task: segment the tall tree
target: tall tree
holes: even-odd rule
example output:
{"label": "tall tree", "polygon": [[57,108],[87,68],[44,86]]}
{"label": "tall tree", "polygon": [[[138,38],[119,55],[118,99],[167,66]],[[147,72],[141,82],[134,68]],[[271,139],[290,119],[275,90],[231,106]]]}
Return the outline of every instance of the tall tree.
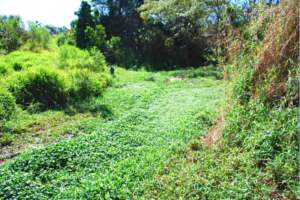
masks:
{"label": "tall tree", "polygon": [[[218,61],[218,47],[216,44],[219,34],[219,29],[222,18],[221,14],[229,0],[188,0],[184,1],[178,0],[163,0],[157,1],[145,0],[145,2],[140,9],[142,18],[145,20],[149,20],[154,22],[159,22],[165,24],[173,33],[172,39],[174,40],[177,50],[181,52],[181,56],[186,60],[186,66],[193,62],[192,58],[196,51],[201,51],[203,56],[207,56],[214,52],[214,60]],[[199,55],[195,56],[199,58]]]}
{"label": "tall tree", "polygon": [[76,22],[75,29],[76,43],[77,47],[84,49],[86,48],[86,44],[90,42],[90,41],[89,37],[85,34],[85,30],[86,30],[88,26],[94,29],[95,29],[95,24],[93,19],[91,7],[86,1],[82,1],[80,8],[76,13],[74,14],[78,16],[78,20]]}
{"label": "tall tree", "polygon": [[24,29],[24,25],[22,21],[20,16],[5,16],[0,15],[0,54],[4,54],[9,53],[16,50],[24,43],[25,43],[28,38],[26,31]]}

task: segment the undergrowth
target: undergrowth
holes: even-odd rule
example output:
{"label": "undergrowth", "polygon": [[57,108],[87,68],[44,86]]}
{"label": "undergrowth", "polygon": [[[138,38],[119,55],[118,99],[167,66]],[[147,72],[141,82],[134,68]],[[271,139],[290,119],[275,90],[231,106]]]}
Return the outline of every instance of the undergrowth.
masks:
{"label": "undergrowth", "polygon": [[268,8],[264,5],[260,5],[253,10],[253,21],[243,30],[232,29],[232,37],[227,38],[229,61],[224,67],[225,83],[229,85],[223,105],[225,121],[218,139],[214,144],[207,144],[204,138],[200,137],[185,147],[176,149],[167,156],[170,157],[163,168],[157,172],[155,179],[146,192],[146,199],[156,198],[161,199],[298,199],[299,179],[299,136],[298,132],[299,118],[299,83],[298,78],[299,68],[298,64],[299,50],[299,14],[298,1],[287,1],[282,1],[277,7]]}
{"label": "undergrowth", "polygon": [[[168,81],[169,77],[162,73],[140,72],[128,71],[116,67],[116,76],[114,86],[107,89],[103,97],[94,98],[95,102],[85,105],[73,106],[74,112],[90,110],[90,118],[83,125],[81,131],[86,133],[79,134],[74,139],[66,140],[24,153],[1,168],[0,175],[1,188],[0,197],[7,198],[46,199],[50,198],[65,199],[141,199],[146,187],[153,178],[153,173],[162,166],[170,152],[178,146],[186,146],[189,141],[197,138],[200,132],[203,136],[208,133],[204,129],[207,122],[214,124],[216,120],[213,112],[219,105],[219,92],[216,86],[221,83],[213,78],[198,78],[191,84],[185,80],[172,82]],[[107,110],[94,119],[92,115],[97,113],[97,109],[103,110],[106,105]],[[146,77],[155,77],[156,81],[148,81]],[[77,111],[78,106],[82,108]]]}
{"label": "undergrowth", "polygon": [[[89,119],[93,118],[94,114],[90,114],[89,110],[78,112],[79,109],[72,109],[76,105],[85,105],[84,101],[90,102],[93,97],[99,97],[108,86],[112,84],[112,78],[106,70],[105,60],[101,52],[94,49],[90,52],[80,50],[75,47],[65,45],[60,47],[44,49],[37,53],[22,51],[16,51],[0,58],[0,81],[1,85],[0,90],[0,134],[1,160],[8,158],[22,150],[37,143],[42,144],[52,142],[66,137],[63,132],[70,132],[66,125],[68,120],[72,124],[76,124],[76,127],[69,125],[74,128],[80,127]],[[71,61],[77,64],[62,67],[60,62],[71,63]],[[48,135],[47,130],[55,127],[59,129]],[[102,113],[101,109],[106,110],[108,109],[103,107],[100,109],[96,109],[94,113]],[[59,126],[55,125],[57,121],[65,122]],[[38,119],[40,115],[45,121]],[[48,43],[53,45],[53,39]],[[72,114],[75,117],[67,117]],[[73,135],[73,131],[68,135]],[[84,116],[85,120],[80,119]],[[48,112],[52,114],[45,114]]]}

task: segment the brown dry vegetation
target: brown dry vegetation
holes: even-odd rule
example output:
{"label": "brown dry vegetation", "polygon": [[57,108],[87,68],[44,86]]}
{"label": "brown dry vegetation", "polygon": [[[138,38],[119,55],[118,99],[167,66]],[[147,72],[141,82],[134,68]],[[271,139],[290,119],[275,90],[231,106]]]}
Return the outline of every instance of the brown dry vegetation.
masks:
{"label": "brown dry vegetation", "polygon": [[[265,102],[270,103],[271,107],[285,100],[286,105],[296,105],[299,101],[299,92],[298,88],[292,88],[298,81],[297,66],[299,54],[299,0],[283,0],[279,5],[262,13],[266,7],[259,7],[256,11],[252,13],[252,21],[244,31],[238,32],[235,30],[231,32],[234,37],[229,38],[227,42],[231,44],[228,49],[230,59],[233,65],[237,67],[234,71],[240,73],[250,67],[252,71],[251,75],[253,76],[252,82],[253,86],[250,91],[254,98],[261,97],[263,92],[265,95]],[[240,65],[242,54],[245,54],[243,62],[249,65],[245,67]],[[236,35],[242,36],[237,38]]]}

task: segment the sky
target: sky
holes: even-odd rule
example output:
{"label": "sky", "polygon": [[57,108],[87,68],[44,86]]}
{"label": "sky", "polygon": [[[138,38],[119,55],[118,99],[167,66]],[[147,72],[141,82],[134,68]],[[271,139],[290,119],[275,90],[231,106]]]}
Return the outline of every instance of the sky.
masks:
{"label": "sky", "polygon": [[20,15],[22,19],[26,26],[28,20],[33,22],[38,21],[44,25],[50,24],[59,27],[65,26],[70,29],[70,22],[78,17],[73,13],[79,9],[82,0],[0,0],[0,15]]}

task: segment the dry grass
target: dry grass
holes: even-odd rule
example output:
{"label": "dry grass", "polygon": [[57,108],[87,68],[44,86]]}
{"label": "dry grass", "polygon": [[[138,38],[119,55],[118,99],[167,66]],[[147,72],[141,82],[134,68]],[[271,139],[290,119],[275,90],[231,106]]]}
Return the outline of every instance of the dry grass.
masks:
{"label": "dry grass", "polygon": [[211,145],[215,145],[217,141],[221,136],[222,132],[222,127],[225,123],[225,119],[224,118],[220,118],[222,119],[218,122],[218,124],[214,126],[209,130],[209,134],[205,136],[202,136],[201,139],[203,142],[205,144],[210,146]]}
{"label": "dry grass", "polygon": [[[266,103],[279,104],[284,98],[288,106],[289,104],[295,105],[299,100],[299,90],[294,88],[292,92],[288,89],[287,82],[289,81],[296,86],[298,82],[297,66],[299,55],[299,0],[283,0],[279,5],[270,9],[265,6],[258,6],[252,13],[252,20],[245,31],[237,33],[236,30],[232,31],[233,38],[228,38],[228,44],[230,40],[230,45],[228,48],[228,54],[233,64],[238,67],[235,71],[237,77],[240,70],[245,67],[241,65],[241,58],[243,54],[247,55],[243,63],[247,65],[253,70],[253,81],[252,94],[254,98],[259,98],[263,89],[266,94]],[[235,37],[237,34],[242,36],[237,38]],[[249,37],[242,37],[245,33]],[[268,10],[264,12],[260,12],[263,10]]]}

